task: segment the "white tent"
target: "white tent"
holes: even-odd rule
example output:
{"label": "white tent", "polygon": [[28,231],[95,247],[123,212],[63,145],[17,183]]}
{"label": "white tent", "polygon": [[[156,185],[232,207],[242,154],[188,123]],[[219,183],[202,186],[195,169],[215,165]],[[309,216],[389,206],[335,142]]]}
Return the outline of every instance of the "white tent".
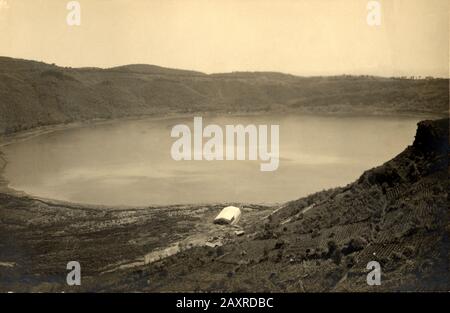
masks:
{"label": "white tent", "polygon": [[238,208],[233,206],[229,206],[222,209],[222,210],[217,216],[214,220],[214,223],[219,224],[228,224],[233,225],[237,224],[241,216],[241,210]]}

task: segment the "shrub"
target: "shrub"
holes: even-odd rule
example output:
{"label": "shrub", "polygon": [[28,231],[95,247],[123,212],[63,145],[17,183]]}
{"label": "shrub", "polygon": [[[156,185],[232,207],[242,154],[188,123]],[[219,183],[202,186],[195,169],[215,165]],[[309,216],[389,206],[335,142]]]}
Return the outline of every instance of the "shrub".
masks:
{"label": "shrub", "polygon": [[410,246],[408,246],[404,249],[403,254],[404,256],[408,258],[412,257],[414,255],[415,251],[414,247]]}
{"label": "shrub", "polygon": [[357,237],[359,238],[354,238],[349,242],[350,247],[356,251],[362,250],[367,245],[367,241],[363,238],[361,237]]}
{"label": "shrub", "polygon": [[285,245],[285,244],[284,240],[280,239],[279,238],[275,244],[274,249],[282,249]]}
{"label": "shrub", "polygon": [[219,246],[216,250],[216,256],[220,256],[224,254],[224,248],[221,246]]}
{"label": "shrub", "polygon": [[392,256],[391,254],[391,259],[394,261],[399,261],[404,259],[404,257],[402,253],[398,252],[393,252]]}
{"label": "shrub", "polygon": [[362,250],[367,244],[367,240],[361,237],[357,237],[359,238],[352,238],[348,244],[347,245],[347,246],[342,249],[342,253],[346,254],[345,255]]}
{"label": "shrub", "polygon": [[346,260],[346,264],[347,268],[350,268],[354,266],[357,262],[356,257],[353,255],[349,256],[348,256]]}
{"label": "shrub", "polygon": [[320,232],[316,229],[314,229],[311,235],[312,239],[313,238],[320,236]]}
{"label": "shrub", "polygon": [[335,240],[331,240],[329,241],[328,241],[327,245],[328,249],[328,253],[331,255],[337,248],[337,244]]}

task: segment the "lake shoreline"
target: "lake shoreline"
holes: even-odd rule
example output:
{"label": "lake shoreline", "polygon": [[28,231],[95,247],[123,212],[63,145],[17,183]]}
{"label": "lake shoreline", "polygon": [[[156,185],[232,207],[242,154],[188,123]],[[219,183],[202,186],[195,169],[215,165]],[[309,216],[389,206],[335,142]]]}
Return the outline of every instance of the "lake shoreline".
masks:
{"label": "lake shoreline", "polygon": [[[35,137],[61,131],[92,126],[106,125],[125,121],[160,120],[187,118],[200,113],[207,117],[222,116],[221,112],[199,112],[197,113],[190,113],[156,114],[141,116],[124,117],[112,119],[98,119],[64,124],[48,125],[35,128],[14,133],[7,136],[0,136],[0,193],[2,193],[17,197],[31,199],[51,205],[56,205],[63,206],[67,208],[74,207],[88,209],[101,210],[105,209],[112,210],[144,210],[150,207],[157,208],[176,208],[182,206],[186,206],[191,207],[208,205],[212,206],[221,205],[240,205],[237,203],[225,203],[219,202],[197,203],[177,203],[166,205],[121,205],[93,204],[89,203],[80,203],[50,198],[41,197],[19,190],[10,187],[8,181],[4,176],[4,171],[8,163],[2,147],[20,142],[26,141]],[[258,205],[267,207],[280,205],[280,203],[275,203],[265,204],[247,204],[250,205]],[[247,113],[241,112],[238,116],[244,116],[261,115],[256,113]]]}
{"label": "lake shoreline", "polygon": [[[233,113],[225,112],[192,112],[186,113],[178,112],[137,116],[124,117],[109,119],[96,119],[63,124],[47,125],[13,133],[13,134],[0,136],[0,192],[16,196],[23,196],[49,202],[67,206],[74,205],[95,208],[102,208],[106,207],[119,210],[140,207],[145,208],[146,205],[137,206],[135,205],[106,205],[100,204],[80,203],[36,196],[10,187],[8,182],[4,175],[4,171],[8,163],[5,155],[2,151],[2,147],[31,139],[38,136],[49,134],[55,132],[92,126],[108,125],[125,121],[141,121],[145,120],[154,121],[189,118],[195,116],[210,117],[233,116],[240,117],[273,115],[280,116],[286,116],[294,114],[301,116],[308,116],[344,118],[373,117],[402,119],[403,118],[435,119],[440,118],[440,114],[418,114],[414,113],[400,114],[374,114],[363,114],[359,112],[346,113],[346,112],[335,113],[300,112],[296,110],[293,112],[277,111],[271,112],[237,112]],[[157,205],[148,204],[157,207],[162,207],[182,205],[206,205],[206,203],[181,203],[183,204]],[[261,203],[257,205],[275,206],[281,204],[277,202],[272,203]],[[207,203],[213,205],[219,204],[218,202]]]}
{"label": "lake shoreline", "polygon": [[[382,168],[404,166],[404,160],[412,160],[418,148],[408,147],[405,151],[378,169],[368,170],[361,178],[345,187],[317,193],[277,207],[236,204],[244,209],[239,226],[245,235],[237,236],[235,227],[212,224],[213,219],[224,205],[183,205],[114,210],[84,206],[0,192],[0,236],[4,237],[3,254],[0,260],[0,273],[3,277],[0,292],[15,291],[47,292],[126,291],[148,291],[217,290],[236,291],[235,286],[227,282],[245,282],[244,290],[283,291],[287,277],[302,277],[303,285],[287,284],[291,291],[324,291],[343,290],[366,291],[365,284],[359,284],[357,270],[366,266],[364,262],[375,251],[382,253],[394,244],[399,253],[411,245],[417,254],[413,259],[419,266],[439,244],[440,229],[426,228],[428,224],[419,225],[419,232],[412,233],[395,227],[409,227],[406,220],[398,221],[378,230],[371,225],[377,222],[375,214],[364,206],[353,207],[356,199],[371,199],[374,190],[381,190],[377,182],[369,182]],[[381,194],[372,200],[371,208],[390,216],[385,219],[394,221],[397,211],[421,210],[420,206],[411,206],[416,200],[427,203],[430,197],[436,197],[430,190],[446,190],[440,187],[440,173],[432,174],[425,183],[404,181],[403,186],[393,186],[385,196]],[[349,240],[365,234],[370,244],[352,255],[344,256],[344,262],[335,264],[322,245],[330,240],[331,233],[344,252]],[[83,269],[83,286],[69,287],[65,285],[66,264],[70,259],[79,261]],[[387,277],[391,280],[383,286],[384,290],[397,290],[402,288],[404,274],[396,270]],[[401,199],[411,198],[407,205],[387,211],[386,205],[379,207],[389,194]],[[338,215],[345,219],[336,224],[331,217],[322,220],[323,212],[328,212],[328,205],[336,205],[335,210],[344,210]],[[329,281],[330,273],[344,273],[352,270],[348,280]],[[442,274],[438,266],[428,267],[432,280]],[[178,279],[186,276],[199,282],[199,288],[188,287],[190,280]],[[422,167],[438,162],[439,154],[435,159],[419,161]],[[166,250],[177,246],[179,253],[166,256]],[[428,286],[426,281],[417,288],[442,288],[440,284]],[[404,262],[388,259],[390,266],[400,267]],[[155,262],[146,264],[146,257],[157,255]],[[307,228],[312,221],[316,230],[312,232]],[[409,282],[415,282],[413,272],[407,278]],[[354,226],[358,226],[354,234],[347,232]],[[214,278],[203,280],[210,273],[215,273]],[[428,213],[428,220],[439,213]],[[317,279],[324,283],[319,286],[314,283]],[[352,209],[353,214],[342,214]],[[301,224],[307,218],[308,224]],[[280,274],[273,277],[273,271]],[[441,262],[437,256],[435,262]]]}

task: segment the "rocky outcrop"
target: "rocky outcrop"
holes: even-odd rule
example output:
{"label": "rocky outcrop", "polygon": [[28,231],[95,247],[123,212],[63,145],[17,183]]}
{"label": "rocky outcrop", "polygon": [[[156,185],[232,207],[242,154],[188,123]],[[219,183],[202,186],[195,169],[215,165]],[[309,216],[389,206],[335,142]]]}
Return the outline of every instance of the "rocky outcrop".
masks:
{"label": "rocky outcrop", "polygon": [[413,146],[418,149],[424,152],[448,153],[449,135],[449,130],[448,119],[444,119],[436,121],[431,121],[429,120],[418,123],[418,127]]}

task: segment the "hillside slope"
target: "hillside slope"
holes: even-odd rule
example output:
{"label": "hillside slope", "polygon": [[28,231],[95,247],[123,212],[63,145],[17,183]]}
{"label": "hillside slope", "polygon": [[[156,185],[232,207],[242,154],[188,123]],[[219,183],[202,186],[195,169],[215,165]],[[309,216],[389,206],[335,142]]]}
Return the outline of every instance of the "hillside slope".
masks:
{"label": "hillside slope", "polygon": [[[245,227],[246,237],[222,238],[227,244],[218,248],[198,247],[148,266],[103,276],[102,283],[84,287],[104,290],[185,291],[260,291],[283,292],[334,291],[399,291],[450,290],[449,263],[449,212],[447,198],[449,188],[448,173],[448,120],[419,122],[415,143],[392,160],[376,168],[367,171],[355,182],[344,187],[317,193],[287,204],[259,223]],[[366,283],[367,265],[371,261],[378,261],[382,266],[381,286],[370,286]]]}
{"label": "hillside slope", "polygon": [[[211,223],[223,206],[179,206],[132,209],[92,208],[78,205],[39,200],[31,197],[0,193],[0,238],[4,239],[0,244],[0,291],[157,291],[277,291],[298,292],[321,291],[351,291],[450,290],[449,263],[448,166],[448,120],[419,122],[415,142],[393,159],[378,167],[367,171],[356,181],[344,187],[319,192],[276,208],[272,208],[246,205],[239,224],[246,233],[242,236],[235,236],[235,228]],[[67,260],[78,260],[82,265],[82,287],[68,287],[65,282]],[[382,265],[381,287],[366,285],[367,263],[374,260]],[[172,248],[175,243],[182,252],[145,265],[145,256],[156,249]],[[208,237],[224,245],[213,248],[204,244]]]}
{"label": "hillside slope", "polygon": [[0,134],[7,134],[40,126],[96,119],[104,119],[155,114],[197,112],[227,112],[240,113],[249,112],[296,111],[310,113],[333,114],[428,114],[448,116],[448,79],[417,80],[343,76],[333,77],[314,77],[308,78],[272,72],[240,72],[208,75],[199,72],[170,69],[149,65],[129,65],[106,69],[94,68],[65,68],[39,62],[0,57]]}

